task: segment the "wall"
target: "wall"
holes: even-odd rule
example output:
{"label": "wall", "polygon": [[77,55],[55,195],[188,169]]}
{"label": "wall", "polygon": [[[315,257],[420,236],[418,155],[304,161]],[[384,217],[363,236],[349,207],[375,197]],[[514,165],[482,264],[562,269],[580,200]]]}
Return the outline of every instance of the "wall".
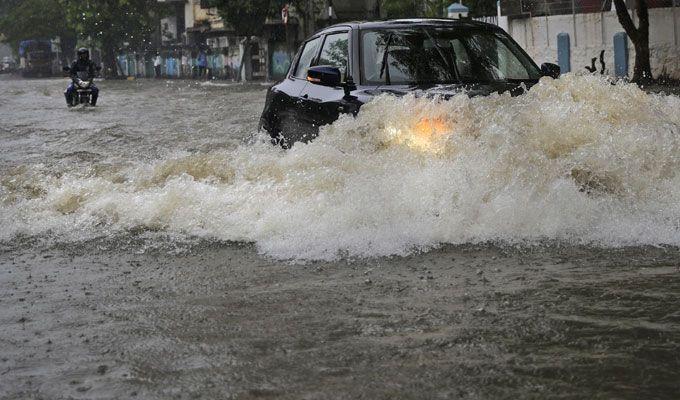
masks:
{"label": "wall", "polygon": [[268,80],[276,80],[283,79],[287,73],[294,55],[285,43],[281,42],[276,42],[269,44],[268,49],[269,58],[268,63],[269,73]]}
{"label": "wall", "polygon": [[224,24],[217,14],[215,9],[201,9],[199,0],[187,0],[184,9],[185,27],[190,28],[194,27],[198,24],[207,21],[210,25],[212,29],[220,29],[224,28]]}
{"label": "wall", "polygon": [[187,28],[193,28],[194,26],[194,4],[193,0],[188,0],[185,4],[184,8],[185,26]]}
{"label": "wall", "polygon": [[173,15],[168,17],[162,18],[160,22],[161,30],[161,40],[164,42],[174,41],[178,38],[177,20],[177,16]]}
{"label": "wall", "polygon": [[[591,58],[599,57],[595,66],[600,69],[599,56],[601,50],[605,50],[604,59],[606,66],[605,73],[614,76],[614,62],[613,39],[615,33],[624,31],[617,18],[614,10],[601,13],[577,14],[573,15],[561,15],[545,16],[521,19],[511,19],[508,23],[508,31],[513,37],[532,57],[539,65],[544,62],[557,62],[557,35],[562,32],[570,34],[571,50],[571,72],[587,72],[585,66],[591,66]],[[652,72],[655,77],[664,74],[676,79],[680,79],[680,7],[650,9],[650,53]],[[628,74],[632,77],[635,53],[632,43],[628,40],[629,61]]]}
{"label": "wall", "polygon": [[[341,21],[356,20],[375,19],[379,17],[375,12],[379,10],[378,4],[378,0],[336,0],[332,2],[334,13],[334,18]],[[317,17],[318,18],[324,20],[328,18],[328,13],[327,8],[330,1],[327,0],[324,7]]]}

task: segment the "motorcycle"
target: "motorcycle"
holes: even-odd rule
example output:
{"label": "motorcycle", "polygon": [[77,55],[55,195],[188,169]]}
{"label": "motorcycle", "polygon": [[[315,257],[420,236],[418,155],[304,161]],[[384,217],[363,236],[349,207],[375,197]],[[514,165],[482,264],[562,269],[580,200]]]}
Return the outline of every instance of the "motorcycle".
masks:
{"label": "motorcycle", "polygon": [[[83,80],[79,78],[74,78],[72,80],[75,91],[70,101],[71,102],[70,106],[79,106],[77,105],[89,106],[91,102],[92,92],[91,86],[93,85],[93,79]],[[67,67],[63,67],[64,72],[69,72],[71,68]],[[101,68],[97,68],[98,71]]]}
{"label": "motorcycle", "polygon": [[89,105],[91,101],[92,90],[89,88],[93,81],[84,81],[80,79],[75,79],[73,80],[76,90],[74,95],[72,98],[72,106],[83,105]]}

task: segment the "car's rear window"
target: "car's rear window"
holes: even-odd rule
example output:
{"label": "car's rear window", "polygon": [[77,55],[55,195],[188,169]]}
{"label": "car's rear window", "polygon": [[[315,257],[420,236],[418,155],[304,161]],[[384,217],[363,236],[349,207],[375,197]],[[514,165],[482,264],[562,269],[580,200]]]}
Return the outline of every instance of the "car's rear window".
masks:
{"label": "car's rear window", "polygon": [[540,78],[540,71],[528,57],[507,35],[495,30],[475,30],[426,27],[427,28],[369,30],[362,33],[361,47],[362,65],[362,79],[364,84],[412,84],[463,83],[535,80]]}

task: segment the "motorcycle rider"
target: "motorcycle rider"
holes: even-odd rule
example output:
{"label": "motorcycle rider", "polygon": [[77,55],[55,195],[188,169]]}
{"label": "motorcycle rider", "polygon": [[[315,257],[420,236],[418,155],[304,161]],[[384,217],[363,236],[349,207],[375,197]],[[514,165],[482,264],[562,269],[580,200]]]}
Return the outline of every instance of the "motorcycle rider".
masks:
{"label": "motorcycle rider", "polygon": [[[70,72],[71,82],[64,93],[68,106],[72,106],[72,100],[76,90],[75,82],[82,80],[84,81],[93,80],[98,70],[96,64],[89,59],[89,50],[86,48],[79,48],[77,52],[77,59],[72,64],[69,71]],[[91,106],[95,106],[97,101],[99,89],[92,83],[89,87],[91,90]]]}

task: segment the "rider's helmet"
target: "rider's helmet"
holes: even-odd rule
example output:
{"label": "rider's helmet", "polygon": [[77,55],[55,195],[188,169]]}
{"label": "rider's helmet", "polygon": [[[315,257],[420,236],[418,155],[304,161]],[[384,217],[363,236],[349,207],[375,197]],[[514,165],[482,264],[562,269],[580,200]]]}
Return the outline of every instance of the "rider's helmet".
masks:
{"label": "rider's helmet", "polygon": [[83,48],[79,48],[77,52],[78,60],[87,61],[89,60],[89,51],[87,48],[81,47]]}

